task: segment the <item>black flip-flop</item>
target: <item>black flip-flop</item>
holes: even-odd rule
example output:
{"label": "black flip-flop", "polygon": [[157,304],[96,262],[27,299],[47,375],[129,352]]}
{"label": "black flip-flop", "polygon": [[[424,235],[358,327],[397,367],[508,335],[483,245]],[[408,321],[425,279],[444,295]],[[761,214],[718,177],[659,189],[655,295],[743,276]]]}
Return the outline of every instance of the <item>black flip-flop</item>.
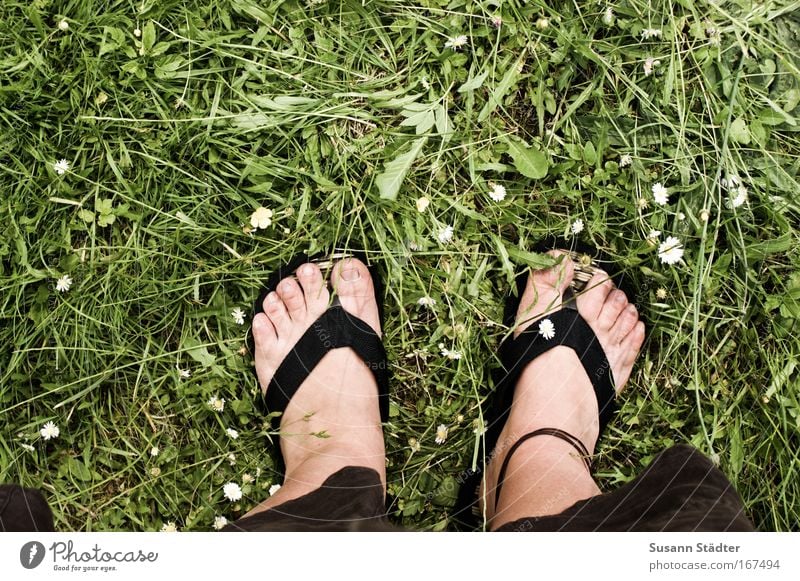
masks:
{"label": "black flip-flop", "polygon": [[[495,386],[488,412],[484,415],[486,430],[478,457],[482,462],[486,452],[493,453],[509,413],[518,379],[525,367],[540,355],[556,346],[563,345],[575,350],[594,388],[600,415],[600,434],[616,412],[616,397],[610,365],[596,336],[588,324],[578,313],[573,295],[583,290],[596,269],[601,269],[609,275],[617,286],[630,297],[627,281],[603,252],[581,242],[552,237],[539,243],[534,250],[542,254],[552,249],[566,250],[576,266],[573,282],[564,294],[562,308],[536,319],[516,339],[509,335],[500,346],[499,357],[502,366],[494,374]],[[465,470],[456,507],[455,520],[464,526],[472,528],[479,526],[482,521],[478,502],[484,470],[481,466]],[[497,500],[507,464],[516,447],[531,437],[545,434],[558,437],[572,444],[586,460],[589,467],[588,452],[577,438],[556,428],[545,428],[522,436],[508,449],[504,464],[501,468],[495,493]],[[504,323],[509,329],[514,327],[520,301],[530,272],[527,267],[518,272],[516,279],[516,294],[511,293],[507,296],[504,313]],[[539,327],[544,320],[550,320],[543,329]]]}
{"label": "black flip-flop", "polygon": [[[284,359],[270,382],[263,400],[268,413],[284,412],[289,402],[304,381],[327,353],[335,348],[350,347],[363,360],[374,376],[378,387],[378,396],[381,421],[387,422],[389,414],[389,372],[387,355],[380,338],[366,322],[346,312],[334,294],[332,304],[307,330]],[[299,254],[286,264],[278,268],[268,279],[253,307],[253,316],[263,312],[263,302],[267,295],[274,290],[282,279],[293,276],[298,267],[308,262],[316,263],[322,269],[324,278],[336,261],[348,258],[357,258],[367,265],[373,282],[381,327],[383,327],[383,285],[381,276],[376,267],[370,264],[365,253],[351,250],[341,252],[321,253],[310,257],[305,254]],[[248,334],[248,345],[251,354],[255,357],[255,346],[251,328]],[[277,415],[273,417],[273,426],[281,421]]]}

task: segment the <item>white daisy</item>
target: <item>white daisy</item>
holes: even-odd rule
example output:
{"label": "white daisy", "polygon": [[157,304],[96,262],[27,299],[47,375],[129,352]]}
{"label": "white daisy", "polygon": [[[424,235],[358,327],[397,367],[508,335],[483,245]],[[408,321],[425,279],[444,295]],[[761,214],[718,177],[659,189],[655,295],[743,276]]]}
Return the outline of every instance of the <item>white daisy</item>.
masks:
{"label": "white daisy", "polygon": [[150,450],[150,455],[154,457],[158,456],[160,452],[160,450],[157,446],[153,446]]}
{"label": "white daisy", "polygon": [[416,207],[419,213],[420,212],[424,212],[430,204],[430,200],[426,197],[422,197],[418,198],[416,202]]}
{"label": "white daisy", "polygon": [[185,378],[189,378],[191,375],[191,371],[187,369],[181,369],[177,363],[176,365],[176,369],[178,372],[180,377]]}
{"label": "white daisy", "polygon": [[241,308],[237,307],[231,311],[231,315],[235,322],[239,325],[243,325],[244,323],[245,313]]}
{"label": "white daisy", "polygon": [[453,226],[449,225],[439,230],[437,237],[439,242],[444,244],[449,242],[453,239],[454,230]]}
{"label": "white daisy", "polygon": [[462,358],[462,353],[457,350],[452,350],[447,348],[442,344],[440,344],[441,355],[442,355],[452,360],[458,360]]}
{"label": "white daisy", "polygon": [[436,433],[435,444],[443,444],[446,440],[448,436],[449,431],[447,425],[442,424],[437,427]]}
{"label": "white daisy", "polygon": [[445,43],[445,48],[450,48],[454,50],[457,50],[464,46],[468,43],[468,37],[465,35],[460,35],[455,37],[450,37]]}
{"label": "white daisy", "polygon": [[175,522],[171,521],[167,521],[169,522],[164,523],[159,531],[164,532],[177,532],[178,528]]}
{"label": "white daisy", "polygon": [[53,168],[58,175],[62,175],[68,171],[70,167],[70,163],[65,159],[62,159],[54,163]]}
{"label": "white daisy", "polygon": [[272,223],[273,211],[264,207],[258,207],[252,214],[250,218],[250,225],[255,229],[267,229]]}
{"label": "white daisy", "polygon": [[661,231],[653,229],[651,229],[647,237],[647,240],[652,240],[654,241],[658,239],[662,233]]}
{"label": "white daisy", "polygon": [[425,296],[418,299],[417,304],[420,306],[432,308],[437,304],[436,300],[429,296]]}
{"label": "white daisy", "polygon": [[659,245],[658,252],[659,257],[662,263],[670,265],[678,263],[682,259],[684,252],[683,247],[679,239],[673,236],[669,236]]}
{"label": "white daisy", "polygon": [[68,275],[64,275],[58,279],[56,283],[56,290],[63,293],[69,291],[74,280]]}
{"label": "white daisy", "polygon": [[242,480],[243,484],[249,484],[255,481],[255,479],[251,474],[247,473],[246,473],[242,475]]}
{"label": "white daisy", "polygon": [[660,205],[666,205],[668,202],[668,189],[659,182],[652,185],[652,192],[655,202]]}
{"label": "white daisy", "polygon": [[736,195],[732,197],[728,202],[729,207],[733,208],[737,208],[741,206],[747,202],[748,196],[747,188],[743,185],[740,185],[735,189]]}
{"label": "white daisy", "polygon": [[573,235],[577,235],[578,234],[584,230],[584,223],[582,219],[578,218],[572,223],[571,227],[571,231]]}
{"label": "white daisy", "polygon": [[632,156],[629,154],[625,154],[620,157],[619,165],[620,169],[631,165],[632,163]]}
{"label": "white daisy", "polygon": [[281,484],[273,484],[268,490],[269,495],[272,496],[281,488]]}
{"label": "white daisy", "polygon": [[225,402],[225,398],[220,398],[215,395],[208,400],[208,404],[211,409],[216,412],[221,412],[224,410]]}
{"label": "white daisy", "polygon": [[662,287],[659,287],[656,291],[656,297],[660,300],[664,300],[667,296],[667,292],[666,288]]}
{"label": "white daisy", "polygon": [[721,179],[721,185],[726,189],[731,189],[735,188],[741,184],[741,181],[738,175],[734,174],[728,174],[726,178]]}
{"label": "white daisy", "polygon": [[224,495],[229,501],[234,502],[239,501],[242,497],[242,491],[240,487],[237,483],[229,482],[223,486],[223,491]]}
{"label": "white daisy", "polygon": [[214,520],[213,527],[216,530],[220,530],[226,526],[227,526],[228,522],[227,518],[224,516],[215,516]]}
{"label": "white daisy", "polygon": [[69,22],[65,20],[61,20],[58,24],[58,28],[62,31],[67,31],[69,28]]}
{"label": "white daisy", "polygon": [[505,187],[499,184],[490,184],[491,190],[489,193],[490,198],[495,202],[499,202],[503,200],[506,196],[507,192]]}
{"label": "white daisy", "polygon": [[229,453],[227,457],[228,463],[229,461],[230,466],[235,466],[237,461],[236,457],[234,453]]}
{"label": "white daisy", "polygon": [[661,65],[661,61],[652,57],[647,57],[643,65],[643,70],[646,77],[652,74],[653,70]]}
{"label": "white daisy", "polygon": [[602,19],[603,23],[608,26],[612,26],[615,20],[615,16],[613,11],[610,6],[605,9]]}
{"label": "white daisy", "polygon": [[644,209],[648,208],[649,204],[648,200],[643,197],[638,199],[637,203],[640,209],[644,210]]}
{"label": "white daisy", "polygon": [[538,326],[538,332],[544,339],[548,340],[552,339],[555,335],[555,326],[549,318],[546,318],[541,321]]}
{"label": "white daisy", "polygon": [[650,28],[642,30],[642,39],[645,40],[653,38],[660,38],[662,35],[662,29],[655,29]]}
{"label": "white daisy", "polygon": [[29,452],[31,452],[35,451],[35,447],[29,444],[21,443],[20,446],[25,450]]}
{"label": "white daisy", "polygon": [[58,426],[51,421],[48,421],[40,430],[41,437],[45,440],[50,440],[55,438],[60,435],[60,430]]}
{"label": "white daisy", "polygon": [[226,433],[230,438],[236,440],[239,436],[239,434],[237,430],[230,428],[226,428]]}

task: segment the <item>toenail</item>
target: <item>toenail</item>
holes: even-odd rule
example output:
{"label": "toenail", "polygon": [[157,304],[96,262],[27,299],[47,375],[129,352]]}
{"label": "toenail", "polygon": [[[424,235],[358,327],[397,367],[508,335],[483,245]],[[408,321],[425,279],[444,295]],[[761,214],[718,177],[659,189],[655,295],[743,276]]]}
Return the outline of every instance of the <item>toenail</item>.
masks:
{"label": "toenail", "polygon": [[343,268],[340,273],[342,280],[350,282],[359,280],[361,277],[360,271],[356,268]]}
{"label": "toenail", "polygon": [[301,274],[304,276],[309,277],[313,275],[314,273],[314,269],[312,265],[308,264],[305,264],[301,269]]}
{"label": "toenail", "polygon": [[278,298],[274,293],[271,293],[267,295],[267,302],[270,303],[274,303],[278,302],[279,299]]}
{"label": "toenail", "polygon": [[281,289],[284,293],[293,291],[293,287],[292,283],[288,281],[285,281],[281,283]]}
{"label": "toenail", "polygon": [[624,302],[626,298],[624,294],[620,292],[621,293],[616,294],[615,299],[614,297],[615,302],[620,303]]}

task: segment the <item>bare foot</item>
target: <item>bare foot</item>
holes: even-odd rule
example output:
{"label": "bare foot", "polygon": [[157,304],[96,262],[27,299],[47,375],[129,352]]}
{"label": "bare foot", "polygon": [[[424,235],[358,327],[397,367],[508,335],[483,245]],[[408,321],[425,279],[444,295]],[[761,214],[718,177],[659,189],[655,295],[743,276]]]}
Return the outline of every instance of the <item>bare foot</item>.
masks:
{"label": "bare foot", "polygon": [[[516,471],[522,471],[522,463],[527,455],[523,451],[540,450],[545,456],[563,458],[566,453],[574,464],[566,469],[586,472],[583,461],[569,444],[556,438],[545,436],[530,439],[517,449],[509,463],[499,507],[494,506],[494,486],[507,449],[524,435],[540,428],[559,428],[579,438],[589,452],[593,453],[599,431],[598,405],[593,387],[575,351],[569,347],[559,346],[549,350],[530,363],[521,374],[517,385],[511,410],[487,469],[487,481],[490,485],[489,494],[485,494],[486,512],[493,528],[517,518],[539,515],[524,512],[537,509],[528,502],[512,503],[534,489],[529,486],[519,489],[515,499],[514,485],[509,483]],[[596,334],[610,364],[617,395],[624,389],[644,339],[645,329],[635,308],[605,273],[597,273],[588,282],[585,290],[576,297],[578,312]],[[574,265],[566,255],[563,262],[551,269],[535,272],[530,275],[518,309],[516,336],[537,319],[562,307],[562,295],[572,281]],[[543,514],[556,514],[580,499],[571,494],[562,494],[561,500],[554,502],[550,499],[542,503]],[[588,497],[598,492],[593,481],[570,477],[569,482],[576,486],[578,496]]]}
{"label": "bare foot", "polygon": [[[281,450],[286,467],[285,483],[278,492],[252,512],[257,512],[315,490],[333,473],[346,466],[366,466],[377,471],[385,486],[385,453],[376,382],[373,375],[357,354],[349,348],[338,348],[326,354],[293,396],[281,418],[280,429]],[[253,320],[256,369],[262,391],[266,393],[272,378],[281,363],[304,333],[329,308],[331,294],[318,266],[309,262],[299,267],[296,273],[297,279],[288,276],[264,300],[264,313],[257,314]],[[381,337],[379,314],[369,270],[358,259],[346,259],[335,264],[330,278],[334,291],[345,311],[364,321]]]}

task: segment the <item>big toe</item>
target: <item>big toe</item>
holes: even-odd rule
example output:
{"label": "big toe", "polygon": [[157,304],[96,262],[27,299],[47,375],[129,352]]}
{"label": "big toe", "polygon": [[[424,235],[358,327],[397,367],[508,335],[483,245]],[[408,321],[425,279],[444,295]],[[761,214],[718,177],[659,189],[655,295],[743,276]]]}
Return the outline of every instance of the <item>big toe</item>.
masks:
{"label": "big toe", "polygon": [[379,317],[373,282],[368,267],[361,261],[354,258],[342,260],[336,263],[331,274],[331,281],[335,294],[345,311],[357,317],[365,322],[380,336],[381,332]]}
{"label": "big toe", "polygon": [[574,264],[566,253],[554,250],[547,253],[554,257],[563,256],[562,261],[550,268],[532,272],[528,277],[525,289],[521,298],[517,314],[517,335],[526,328],[537,318],[549,312],[556,310],[561,306],[564,293],[572,281],[574,274]]}

